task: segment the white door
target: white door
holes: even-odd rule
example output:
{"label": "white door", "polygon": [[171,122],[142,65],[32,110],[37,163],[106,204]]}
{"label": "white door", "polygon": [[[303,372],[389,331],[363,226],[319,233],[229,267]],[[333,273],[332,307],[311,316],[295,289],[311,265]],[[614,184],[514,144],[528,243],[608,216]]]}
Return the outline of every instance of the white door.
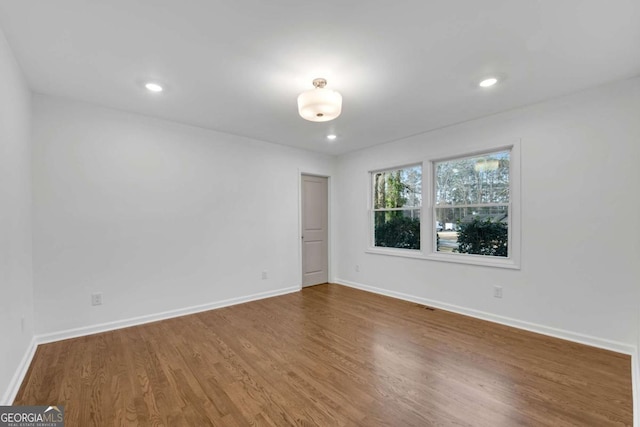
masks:
{"label": "white door", "polygon": [[302,234],[302,286],[309,286],[328,282],[328,178],[302,175]]}

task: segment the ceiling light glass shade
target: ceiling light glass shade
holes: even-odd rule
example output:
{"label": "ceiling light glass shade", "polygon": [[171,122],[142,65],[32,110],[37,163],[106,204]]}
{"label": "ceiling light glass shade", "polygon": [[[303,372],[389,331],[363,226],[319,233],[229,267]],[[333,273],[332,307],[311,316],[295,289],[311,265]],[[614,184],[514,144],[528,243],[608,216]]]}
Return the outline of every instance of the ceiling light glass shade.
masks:
{"label": "ceiling light glass shade", "polygon": [[335,91],[325,88],[326,80],[322,79],[315,79],[313,82],[315,89],[304,92],[299,95],[297,100],[299,113],[301,117],[307,120],[317,122],[324,122],[332,120],[336,118],[341,114],[342,100],[341,94]]}

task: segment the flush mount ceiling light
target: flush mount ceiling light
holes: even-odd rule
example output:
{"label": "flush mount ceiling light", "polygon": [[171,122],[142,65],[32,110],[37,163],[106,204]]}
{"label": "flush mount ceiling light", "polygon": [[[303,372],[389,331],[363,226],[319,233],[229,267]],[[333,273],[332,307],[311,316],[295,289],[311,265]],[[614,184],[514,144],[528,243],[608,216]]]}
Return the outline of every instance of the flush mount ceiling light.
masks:
{"label": "flush mount ceiling light", "polygon": [[301,117],[307,120],[317,122],[324,122],[332,120],[336,118],[341,114],[342,96],[338,92],[325,88],[327,81],[323,78],[317,78],[313,80],[314,89],[304,92],[299,95],[297,100],[299,113]]}
{"label": "flush mount ceiling light", "polygon": [[150,91],[153,92],[161,92],[163,91],[163,87],[157,83],[149,82],[145,84],[145,88]]}
{"label": "flush mount ceiling light", "polygon": [[489,78],[487,78],[481,81],[479,84],[480,87],[489,87],[495,85],[498,81],[498,79],[493,77]]}
{"label": "flush mount ceiling light", "polygon": [[327,134],[327,139],[330,140],[334,140],[338,137],[334,134],[329,134],[328,136]]}

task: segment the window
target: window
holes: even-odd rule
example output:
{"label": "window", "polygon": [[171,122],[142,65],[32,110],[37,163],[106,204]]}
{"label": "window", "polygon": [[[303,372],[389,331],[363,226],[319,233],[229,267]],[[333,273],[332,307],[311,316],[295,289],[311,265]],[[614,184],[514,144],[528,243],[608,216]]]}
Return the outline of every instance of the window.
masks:
{"label": "window", "polygon": [[512,256],[511,237],[512,232],[511,193],[511,160],[512,148],[464,157],[460,157],[433,162],[433,202],[432,211],[435,252],[452,254],[459,257],[479,256],[508,259]]}
{"label": "window", "polygon": [[374,172],[371,173],[372,185],[372,207],[373,241],[375,247],[383,247],[416,250],[420,250],[420,217],[422,201],[422,165],[413,165],[401,168]]}
{"label": "window", "polygon": [[[369,172],[370,193],[370,238],[367,253],[513,269],[520,269],[520,214],[520,141],[516,140],[507,145],[488,145],[467,144],[468,152],[445,146],[431,147],[440,155],[418,164]],[[425,207],[422,206],[422,186],[429,188],[425,194]],[[426,168],[424,178],[422,172]]]}

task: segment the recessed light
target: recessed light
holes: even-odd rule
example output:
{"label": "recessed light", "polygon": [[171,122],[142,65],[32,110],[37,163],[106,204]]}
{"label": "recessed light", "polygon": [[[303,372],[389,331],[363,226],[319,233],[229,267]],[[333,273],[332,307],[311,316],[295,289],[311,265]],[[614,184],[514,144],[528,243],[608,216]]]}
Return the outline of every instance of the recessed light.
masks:
{"label": "recessed light", "polygon": [[484,87],[489,87],[494,85],[498,82],[497,78],[495,78],[491,77],[493,78],[489,78],[482,80],[479,84],[479,86]]}
{"label": "recessed light", "polygon": [[332,140],[334,140],[338,137],[334,134],[329,134],[328,136],[327,134],[327,139]]}
{"label": "recessed light", "polygon": [[145,88],[150,91],[153,92],[161,92],[163,91],[163,87],[156,83],[155,83],[150,82],[145,84]]}

